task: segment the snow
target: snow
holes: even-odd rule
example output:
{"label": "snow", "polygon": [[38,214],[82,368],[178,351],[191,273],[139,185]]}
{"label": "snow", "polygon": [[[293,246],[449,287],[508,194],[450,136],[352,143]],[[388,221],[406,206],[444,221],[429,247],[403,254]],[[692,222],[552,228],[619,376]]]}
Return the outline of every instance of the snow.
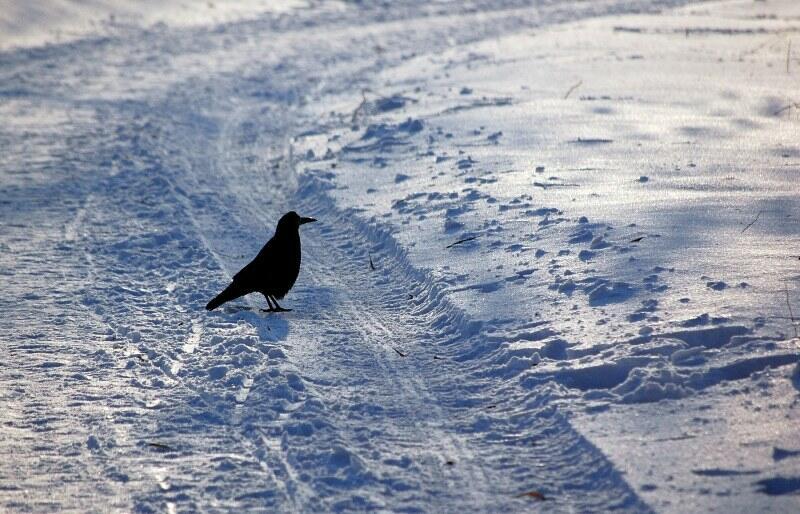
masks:
{"label": "snow", "polygon": [[[796,84],[800,63],[791,48],[800,9],[792,0],[702,2],[648,1],[306,3],[152,4],[53,2],[3,9],[0,66],[0,221],[0,265],[4,286],[2,398],[6,419],[0,430],[0,504],[5,511],[525,512],[530,511],[796,511],[800,489],[798,419],[799,212]],[[290,313],[265,315],[263,298],[247,297],[208,314],[202,307],[263,246],[280,214],[292,209],[320,221],[302,228],[303,262],[299,280],[284,302]]]}
{"label": "snow", "polygon": [[131,26],[136,28],[168,25],[174,27],[200,26],[217,23],[226,23],[255,17],[263,12],[282,13],[308,5],[300,0],[224,0],[220,2],[188,2],[177,0],[140,0],[135,3],[117,0],[31,0],[24,2],[3,0],[0,5],[0,51],[17,47],[38,46],[50,43],[63,43],[100,34],[112,35]]}

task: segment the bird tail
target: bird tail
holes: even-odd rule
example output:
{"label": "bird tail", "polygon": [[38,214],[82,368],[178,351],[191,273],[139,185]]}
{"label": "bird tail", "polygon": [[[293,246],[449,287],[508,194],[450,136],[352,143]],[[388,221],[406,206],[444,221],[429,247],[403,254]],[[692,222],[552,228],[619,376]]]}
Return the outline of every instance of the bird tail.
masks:
{"label": "bird tail", "polygon": [[237,298],[245,294],[237,284],[233,283],[214,298],[206,305],[206,309],[209,311],[213,310],[224,303]]}

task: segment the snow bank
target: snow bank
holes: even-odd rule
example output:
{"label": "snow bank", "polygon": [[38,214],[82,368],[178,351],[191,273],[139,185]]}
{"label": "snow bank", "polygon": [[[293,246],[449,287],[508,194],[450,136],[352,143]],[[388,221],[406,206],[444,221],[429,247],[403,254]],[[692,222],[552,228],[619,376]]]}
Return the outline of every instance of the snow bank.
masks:
{"label": "snow bank", "polygon": [[0,3],[0,51],[18,47],[38,46],[48,43],[63,42],[105,32],[113,32],[115,27],[133,26],[148,27],[157,24],[180,27],[199,25],[208,25],[252,17],[265,13],[277,13],[289,11],[307,4],[304,0],[227,0],[216,2],[188,2],[177,0],[144,0],[133,2],[118,0],[34,0],[23,2],[5,0]]}

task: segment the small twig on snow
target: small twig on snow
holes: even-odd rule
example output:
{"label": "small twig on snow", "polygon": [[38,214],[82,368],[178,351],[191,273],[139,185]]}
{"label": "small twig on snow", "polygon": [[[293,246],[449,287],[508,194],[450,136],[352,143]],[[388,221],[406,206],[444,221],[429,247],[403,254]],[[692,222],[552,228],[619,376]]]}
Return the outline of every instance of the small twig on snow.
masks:
{"label": "small twig on snow", "polygon": [[794,317],[793,312],[790,301],[788,285],[788,281],[785,281],[785,287],[786,301],[790,316],[791,323],[794,331],[795,337],[796,339],[798,336],[798,330],[796,322]]}
{"label": "small twig on snow", "polygon": [[166,451],[172,451],[171,447],[165,444],[156,442],[148,442],[147,444],[148,446],[159,450]]}
{"label": "small twig on snow", "polygon": [[376,269],[376,268],[371,257],[371,253],[369,256],[369,263],[371,270],[375,271]]}
{"label": "small twig on snow", "polygon": [[538,491],[529,491],[516,495],[516,497],[521,498],[529,498],[535,500],[542,501],[546,501],[547,499],[544,494]]}
{"label": "small twig on snow", "polygon": [[779,115],[782,113],[790,109],[795,108],[800,109],[800,102],[795,102],[797,103],[792,103],[785,106],[779,109],[772,114],[775,116]]}
{"label": "small twig on snow", "polygon": [[575,84],[571,87],[569,89],[564,96],[563,99],[567,99],[571,94],[575,90],[582,85],[582,79]]}
{"label": "small twig on snow", "polygon": [[362,89],[362,100],[353,112],[351,118],[351,123],[355,123],[359,114],[367,103],[366,92],[367,94],[368,89]]}
{"label": "small twig on snow", "polygon": [[764,210],[760,210],[757,214],[754,220],[747,225],[741,232],[742,234],[758,221],[759,218],[763,211]]}
{"label": "small twig on snow", "polygon": [[394,347],[393,346],[393,350],[401,357],[405,357],[408,355],[402,352],[398,349]]}
{"label": "small twig on snow", "polygon": [[470,241],[477,239],[477,236],[472,236],[457,241],[445,247],[448,249],[457,245]]}

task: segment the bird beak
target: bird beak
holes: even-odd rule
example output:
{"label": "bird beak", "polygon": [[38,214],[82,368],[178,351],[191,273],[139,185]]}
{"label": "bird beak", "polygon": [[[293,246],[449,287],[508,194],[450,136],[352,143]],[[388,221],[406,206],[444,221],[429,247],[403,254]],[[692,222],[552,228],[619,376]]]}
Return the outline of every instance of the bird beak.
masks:
{"label": "bird beak", "polygon": [[301,225],[308,223],[318,221],[314,218],[308,217],[301,217],[299,223]]}

